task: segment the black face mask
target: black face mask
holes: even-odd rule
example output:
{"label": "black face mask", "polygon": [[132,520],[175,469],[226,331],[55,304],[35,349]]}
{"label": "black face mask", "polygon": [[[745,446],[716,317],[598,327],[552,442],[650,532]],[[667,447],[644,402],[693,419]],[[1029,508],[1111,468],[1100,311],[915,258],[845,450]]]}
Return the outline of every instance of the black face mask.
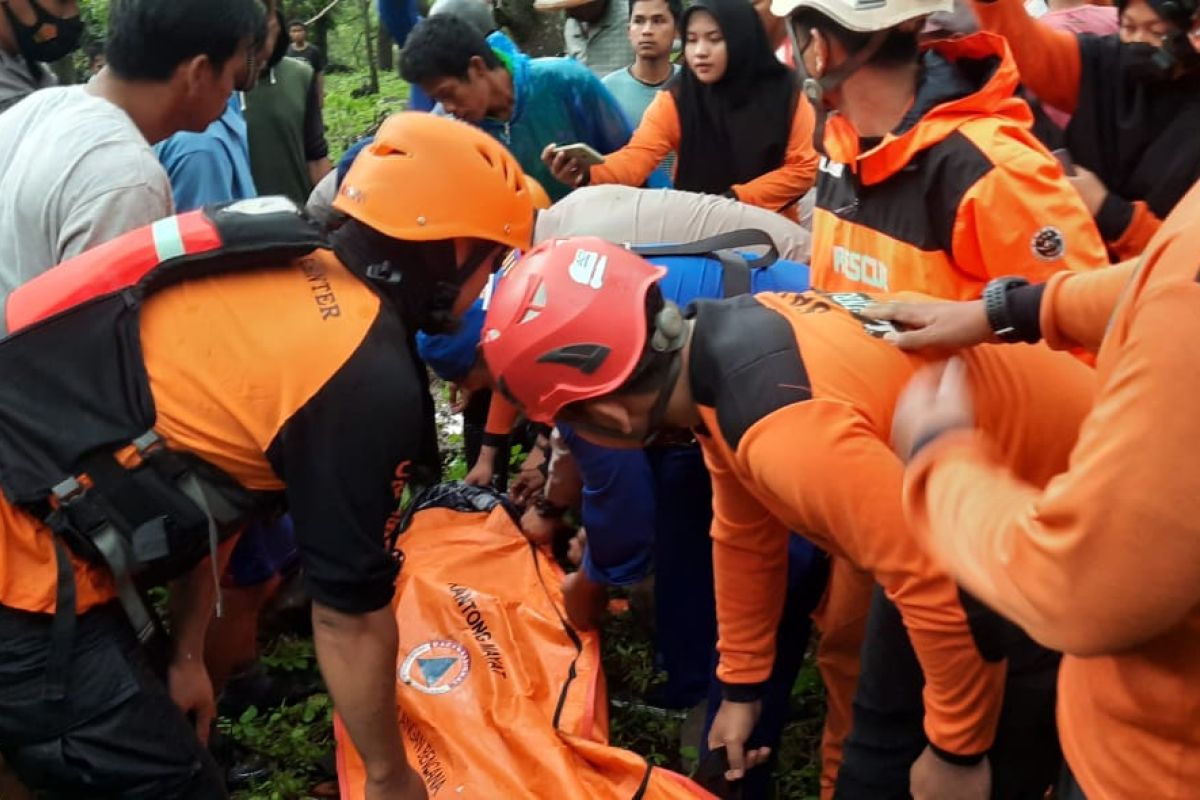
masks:
{"label": "black face mask", "polygon": [[1124,72],[1140,83],[1149,84],[1160,83],[1170,79],[1174,70],[1174,60],[1163,48],[1141,42],[1123,44],[1121,50],[1121,61]]}
{"label": "black face mask", "polygon": [[[39,62],[52,62],[63,58],[78,49],[84,28],[81,16],[63,17],[52,14],[35,1],[30,4],[36,17],[35,22],[28,25],[17,19],[7,3],[3,4],[4,10],[14,34],[19,49],[25,58]],[[43,41],[39,40],[39,33],[47,26],[52,26],[55,30],[54,38]]]}

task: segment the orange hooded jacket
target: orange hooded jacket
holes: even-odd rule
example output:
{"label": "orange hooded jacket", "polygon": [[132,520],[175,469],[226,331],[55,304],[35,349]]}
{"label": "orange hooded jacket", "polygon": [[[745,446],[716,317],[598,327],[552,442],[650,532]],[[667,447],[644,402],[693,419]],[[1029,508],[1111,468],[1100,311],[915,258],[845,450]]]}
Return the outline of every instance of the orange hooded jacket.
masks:
{"label": "orange hooded jacket", "polygon": [[831,291],[917,291],[951,299],[974,299],[993,276],[1019,274],[1037,281],[1063,269],[1089,269],[1108,264],[1107,252],[1090,214],[1057,161],[1032,134],[1032,111],[1017,94],[1019,75],[1004,38],[982,33],[937,43],[923,55],[923,73],[914,104],[900,125],[876,144],[864,142],[847,118],[836,113],[827,120],[813,223],[812,285]]}
{"label": "orange hooded jacket", "polygon": [[1194,347],[1200,335],[1200,226],[1200,189],[1194,187],[1163,223],[1141,260],[1085,275],[1061,274],[1047,283],[1040,305],[1040,331],[1052,347],[1098,349],[1096,398],[1070,458],[1070,469],[1041,489],[1017,479],[996,459],[993,442],[969,432],[944,435],[919,453],[905,475],[906,512],[916,534],[969,591],[1017,623],[1045,645],[1065,652],[1059,680],[1058,719],[1064,754],[1087,797],[1096,800],[1195,798],[1200,784],[1200,499],[1195,487],[1200,468],[1200,419],[1191,407],[1200,379]]}

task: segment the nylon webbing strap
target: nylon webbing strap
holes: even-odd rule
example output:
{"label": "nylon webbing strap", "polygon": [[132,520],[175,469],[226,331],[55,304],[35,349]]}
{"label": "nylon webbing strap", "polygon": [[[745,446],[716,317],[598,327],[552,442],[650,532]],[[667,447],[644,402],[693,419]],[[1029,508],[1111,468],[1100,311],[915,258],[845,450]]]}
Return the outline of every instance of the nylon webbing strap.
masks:
{"label": "nylon webbing strap", "polygon": [[219,529],[203,489],[194,473],[189,470],[182,475],[178,482],[180,489],[201,509],[207,520],[211,568],[215,591],[215,613],[218,618],[223,617],[223,600],[220,582],[220,571],[218,563]]}
{"label": "nylon webbing strap", "polygon": [[697,256],[708,256],[722,250],[733,250],[742,248],[767,247],[765,254],[746,260],[747,267],[753,269],[766,267],[778,260],[778,251],[772,238],[766,231],[748,228],[724,233],[692,242],[675,244],[646,244],[630,245],[629,250],[644,257]]}
{"label": "nylon webbing strap", "polygon": [[751,293],[752,285],[751,272],[744,259],[739,254],[726,251],[715,253],[722,266],[723,270],[722,281],[724,298],[731,298]]}
{"label": "nylon webbing strap", "polygon": [[139,640],[145,643],[153,635],[155,628],[149,612],[133,581],[131,571],[131,561],[128,543],[111,524],[106,524],[99,533],[92,536],[92,541],[108,565],[114,580],[119,600]]}
{"label": "nylon webbing strap", "polygon": [[66,549],[59,536],[55,535],[53,539],[57,570],[56,609],[51,625],[51,643],[45,666],[45,697],[51,700],[62,700],[66,698],[68,669],[73,650],[76,621],[76,591],[73,567]]}

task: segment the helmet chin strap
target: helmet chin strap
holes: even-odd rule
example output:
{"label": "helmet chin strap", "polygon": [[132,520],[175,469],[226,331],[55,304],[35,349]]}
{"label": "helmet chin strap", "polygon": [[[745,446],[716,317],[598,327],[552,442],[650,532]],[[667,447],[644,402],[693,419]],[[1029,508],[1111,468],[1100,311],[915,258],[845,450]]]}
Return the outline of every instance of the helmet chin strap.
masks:
{"label": "helmet chin strap", "polygon": [[564,420],[577,430],[594,433],[609,439],[637,443],[644,447],[651,445],[662,432],[661,422],[666,412],[667,406],[673,393],[674,386],[681,370],[681,353],[673,352],[669,354],[671,360],[665,372],[664,377],[658,388],[656,398],[648,416],[646,430],[640,433],[635,431],[627,432],[583,420]]}
{"label": "helmet chin strap", "polygon": [[812,104],[815,112],[814,145],[818,152],[824,154],[824,133],[829,110],[825,102],[826,95],[838,88],[873,57],[883,45],[892,29],[875,31],[865,47],[840,64],[832,68],[819,77],[810,76],[804,63],[803,53],[807,45],[802,47],[793,18],[787,18],[786,26],[793,50],[794,69],[801,80],[802,91]]}

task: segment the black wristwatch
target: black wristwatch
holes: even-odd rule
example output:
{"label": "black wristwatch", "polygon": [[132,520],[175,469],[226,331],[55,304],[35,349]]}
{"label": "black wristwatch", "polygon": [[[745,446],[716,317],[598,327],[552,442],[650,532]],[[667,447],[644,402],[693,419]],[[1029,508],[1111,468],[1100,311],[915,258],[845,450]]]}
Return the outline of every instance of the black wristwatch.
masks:
{"label": "black wristwatch", "polygon": [[1009,301],[1009,293],[1015,289],[1029,285],[1029,281],[1023,277],[1009,276],[992,279],[986,286],[982,294],[987,320],[993,333],[1003,342],[1012,343],[1023,341],[1023,337],[1016,327]]}

